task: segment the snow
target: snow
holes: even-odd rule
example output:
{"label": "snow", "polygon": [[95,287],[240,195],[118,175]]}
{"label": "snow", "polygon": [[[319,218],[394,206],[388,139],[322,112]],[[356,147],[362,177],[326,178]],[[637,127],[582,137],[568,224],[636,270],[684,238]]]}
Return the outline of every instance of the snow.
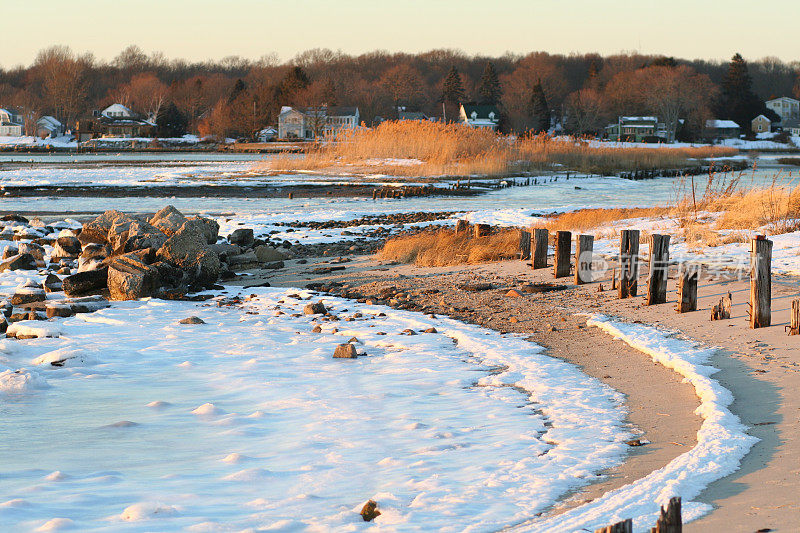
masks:
{"label": "snow", "polygon": [[[6,528],[29,530],[62,523],[80,531],[167,531],[224,527],[231,529],[348,530],[365,527],[410,531],[496,530],[542,512],[566,493],[599,478],[597,473],[623,461],[629,437],[621,395],[573,366],[545,355],[540,347],[516,337],[453,321],[326,297],[323,303],[344,318],[360,311],[364,316],[353,321],[328,322],[301,314],[310,292],[258,287],[241,309],[218,299],[200,303],[151,300],[120,302],[93,314],[102,319],[89,323],[77,317],[55,320],[62,332],[60,338],[0,342],[0,363],[12,370],[65,355],[87,353],[89,363],[54,367],[44,363],[36,368],[50,388],[16,386],[0,416],[4,432],[0,453],[15,460],[4,464],[0,478],[0,516]],[[364,355],[354,360],[332,360],[334,346],[355,336]],[[383,516],[367,527],[356,513],[369,498],[377,500]],[[208,324],[189,328],[176,320],[194,314]],[[434,326],[439,334],[402,335],[404,328],[419,330]],[[314,323],[322,324],[323,333],[310,333]],[[286,314],[273,316],[277,305]]]}
{"label": "snow", "polygon": [[746,433],[746,428],[728,408],[734,395],[711,377],[719,370],[709,364],[716,350],[702,348],[694,342],[673,337],[664,332],[649,326],[619,322],[602,315],[595,315],[587,322],[652,357],[654,361],[681,374],[694,388],[701,403],[696,412],[704,419],[697,435],[697,445],[662,468],[630,484],[605,494],[598,499],[557,516],[533,522],[519,529],[535,531],[590,531],[632,517],[635,530],[649,530],[658,517],[660,506],[666,504],[672,496],[682,496],[682,516],[685,523],[697,518],[713,509],[710,505],[693,500],[712,482],[736,471],[741,461],[758,439]]}
{"label": "snow", "polygon": [[42,138],[31,136],[20,136],[16,137],[0,136],[0,146],[41,146],[39,147],[51,146],[55,148],[77,148],[77,144],[71,135],[63,135],[58,137],[41,139]]}

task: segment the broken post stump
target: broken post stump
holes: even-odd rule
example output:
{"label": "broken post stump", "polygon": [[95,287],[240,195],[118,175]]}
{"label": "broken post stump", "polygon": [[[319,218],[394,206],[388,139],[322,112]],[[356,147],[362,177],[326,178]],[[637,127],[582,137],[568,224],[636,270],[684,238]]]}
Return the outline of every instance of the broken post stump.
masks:
{"label": "broken post stump", "polygon": [[791,311],[789,331],[789,335],[796,335],[800,334],[800,300],[796,299],[792,301],[791,307]]}
{"label": "broken post stump", "polygon": [[651,533],[682,533],[681,501],[681,497],[671,497],[666,509],[662,506],[660,512],[660,516],[655,527],[650,530]]}
{"label": "broken post stump", "polygon": [[571,244],[572,239],[571,232],[567,231],[557,231],[555,241],[554,276],[555,278],[566,277],[570,275],[570,266]]}
{"label": "broken post stump", "polygon": [[488,224],[474,224],[474,238],[478,238],[489,235],[491,226]]}
{"label": "broken post stump", "polygon": [[678,297],[678,304],[676,309],[678,313],[685,313],[697,310],[697,286],[699,274],[698,269],[691,265],[684,263],[681,267],[679,274]]}
{"label": "broken post stump", "polygon": [[531,257],[531,233],[528,231],[523,229],[520,233],[520,241],[519,245],[520,249],[520,260],[529,260]]}
{"label": "broken post stump", "polygon": [[600,528],[595,530],[595,533],[633,533],[632,519],[626,519],[626,520],[616,523],[612,525]]}
{"label": "broken post stump", "polygon": [[639,230],[622,230],[620,238],[620,274],[618,288],[618,294],[620,299],[624,299],[637,295],[637,288],[639,267],[638,263],[639,243],[639,238],[640,234]]}
{"label": "broken post stump", "polygon": [[579,285],[593,281],[592,263],[593,257],[593,248],[594,236],[590,235],[578,235],[576,239],[575,264],[575,283]]}
{"label": "broken post stump", "polygon": [[467,220],[461,219],[459,219],[456,224],[456,230],[455,228],[456,233],[460,233],[466,231],[467,231],[469,224]]}
{"label": "broken post stump", "polygon": [[532,268],[536,269],[547,268],[547,255],[549,243],[549,231],[545,228],[534,228],[532,232],[533,237],[532,248]]}
{"label": "broken post stump", "polygon": [[712,307],[711,316],[712,321],[716,320],[729,319],[731,315],[732,301],[732,297],[730,291],[726,297],[721,298],[717,305]]}
{"label": "broken post stump", "polygon": [[752,329],[770,326],[771,322],[771,265],[772,241],[760,236],[751,241],[751,265],[750,288],[750,325]]}
{"label": "broken post stump", "polygon": [[650,266],[648,280],[648,284],[647,305],[652,305],[666,303],[669,260],[669,245],[670,235],[651,234],[650,239]]}

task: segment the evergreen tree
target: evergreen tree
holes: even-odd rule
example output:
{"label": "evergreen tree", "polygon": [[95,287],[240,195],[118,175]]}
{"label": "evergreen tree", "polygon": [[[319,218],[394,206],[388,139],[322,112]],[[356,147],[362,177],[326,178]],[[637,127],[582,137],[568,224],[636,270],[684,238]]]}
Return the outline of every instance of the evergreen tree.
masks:
{"label": "evergreen tree", "polygon": [[294,103],[293,100],[299,92],[305,89],[309,84],[309,79],[301,67],[295,66],[290,69],[278,85],[278,97],[281,105],[290,105]]}
{"label": "evergreen tree", "polygon": [[500,85],[499,79],[494,66],[493,62],[487,62],[481,80],[481,84],[479,88],[479,104],[486,104],[495,105],[499,104],[502,93],[502,89]]}
{"label": "evergreen tree", "polygon": [[551,114],[544,91],[540,80],[532,89],[529,105],[529,114],[531,118],[531,125],[530,129],[535,133],[546,132],[549,130],[551,123]]}
{"label": "evergreen tree", "polygon": [[461,78],[455,66],[452,66],[445,79],[443,86],[443,92],[442,101],[446,103],[455,104],[459,104],[463,102],[465,97],[465,94]]}
{"label": "evergreen tree", "polygon": [[185,134],[188,126],[188,121],[186,117],[178,108],[174,102],[169,102],[166,106],[162,106],[159,111],[156,118],[156,134],[160,137],[178,137]]}
{"label": "evergreen tree", "polygon": [[228,97],[228,103],[231,103],[237,99],[240,95],[246,91],[246,86],[243,80],[240,77],[235,83]]}
{"label": "evergreen tree", "polygon": [[765,105],[752,90],[752,81],[745,61],[738,52],[733,57],[729,65],[728,70],[722,81],[722,93],[718,113],[722,117],[728,118],[734,121],[744,129],[748,126],[753,118],[765,112]]}

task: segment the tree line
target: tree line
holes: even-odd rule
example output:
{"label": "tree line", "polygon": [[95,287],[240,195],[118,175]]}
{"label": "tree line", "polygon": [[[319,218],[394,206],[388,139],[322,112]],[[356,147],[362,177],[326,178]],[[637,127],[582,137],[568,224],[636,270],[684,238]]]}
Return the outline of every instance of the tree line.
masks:
{"label": "tree line", "polygon": [[166,58],[162,53],[146,54],[138,46],[129,46],[111,61],[101,61],[88,54],[79,55],[66,46],[54,46],[41,50],[31,65],[0,70],[0,106],[20,109],[28,130],[40,115],[53,115],[70,128],[78,119],[115,102],[157,119],[161,136],[191,131],[205,135],[245,137],[276,123],[281,106],[349,105],[359,107],[362,121],[369,126],[382,119],[396,119],[399,106],[452,120],[457,117],[459,103],[470,102],[498,105],[502,115],[501,129],[511,132],[543,131],[559,123],[568,134],[597,134],[619,115],[657,115],[674,135],[690,139],[699,136],[706,118],[733,119],[746,130],[750,120],[760,113],[769,115],[762,101],[777,96],[800,96],[800,62],[786,62],[770,57],[748,63],[737,53],[730,62],[680,59],[634,53],[612,55],[531,53],[526,55],[480,56],[447,49],[414,54],[376,51],[354,56],[326,49],[308,50],[283,63],[270,54],[253,61],[234,56],[217,61],[195,62]]}

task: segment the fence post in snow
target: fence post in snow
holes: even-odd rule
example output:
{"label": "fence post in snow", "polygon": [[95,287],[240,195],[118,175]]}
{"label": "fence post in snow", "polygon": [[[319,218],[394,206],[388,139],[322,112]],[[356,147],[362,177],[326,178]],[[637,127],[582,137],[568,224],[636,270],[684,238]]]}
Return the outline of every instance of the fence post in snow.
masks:
{"label": "fence post in snow", "polygon": [[622,230],[620,238],[620,252],[619,256],[620,268],[620,275],[618,287],[618,294],[620,299],[625,299],[637,295],[639,266],[638,264],[639,242],[639,238],[640,234],[639,230]]}
{"label": "fence post in snow", "polygon": [[648,284],[647,305],[666,303],[668,273],[669,265],[669,247],[670,235],[651,234],[650,239],[650,267],[648,279]]}
{"label": "fence post in snow", "polygon": [[534,228],[532,232],[533,236],[532,251],[532,268],[536,269],[547,268],[547,256],[549,241],[549,231],[545,228]]}
{"label": "fence post in snow", "polygon": [[751,241],[751,265],[750,288],[750,325],[752,329],[770,326],[771,322],[771,262],[772,242],[761,235]]}
{"label": "fence post in snow", "polygon": [[578,235],[576,239],[575,262],[575,284],[579,285],[593,281],[592,267],[593,253],[593,246],[594,236],[590,235]]}
{"label": "fence post in snow", "polygon": [[570,273],[570,266],[571,246],[572,236],[570,231],[559,231],[556,233],[555,246],[554,271],[554,278],[568,277]]}

